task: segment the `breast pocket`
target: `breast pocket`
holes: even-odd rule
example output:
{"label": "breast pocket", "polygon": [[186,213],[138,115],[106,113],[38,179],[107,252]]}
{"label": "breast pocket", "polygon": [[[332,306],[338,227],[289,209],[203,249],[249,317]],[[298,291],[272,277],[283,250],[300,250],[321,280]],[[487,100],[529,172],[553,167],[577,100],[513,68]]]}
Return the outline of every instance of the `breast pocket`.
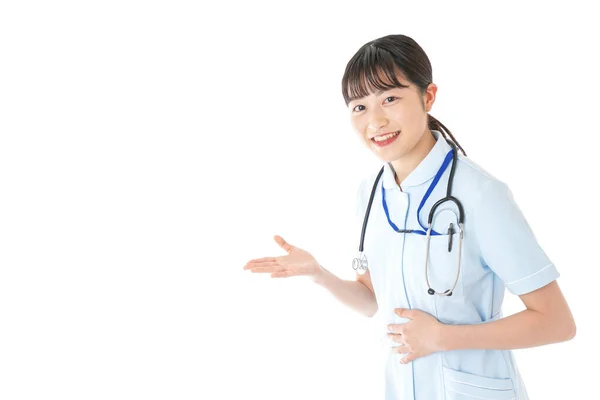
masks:
{"label": "breast pocket", "polygon": [[[406,235],[406,244],[404,254],[404,276],[407,282],[407,289],[410,293],[412,302],[414,307],[429,311],[439,319],[445,321],[454,311],[454,306],[463,304],[464,298],[464,292],[462,278],[462,269],[458,271],[458,233],[452,234],[452,247],[449,253],[448,248],[449,235],[429,236],[429,247],[427,251],[427,236],[419,234],[412,233]],[[452,290],[451,296],[437,294],[429,295],[429,288],[439,293],[443,293],[448,290]],[[427,253],[427,265],[426,269],[426,257]]]}
{"label": "breast pocket", "polygon": [[477,399],[504,400],[515,399],[516,395],[511,378],[494,378],[478,375],[471,374],[445,367],[443,367],[444,385],[447,400],[470,400]]}
{"label": "breast pocket", "polygon": [[429,249],[427,249],[427,240],[426,236],[421,237],[424,243],[423,260],[423,275],[425,280],[429,282],[429,287],[439,293],[452,292],[451,297],[458,298],[463,296],[462,272],[462,268],[459,268],[460,236],[455,227],[455,233],[432,236],[429,239]]}

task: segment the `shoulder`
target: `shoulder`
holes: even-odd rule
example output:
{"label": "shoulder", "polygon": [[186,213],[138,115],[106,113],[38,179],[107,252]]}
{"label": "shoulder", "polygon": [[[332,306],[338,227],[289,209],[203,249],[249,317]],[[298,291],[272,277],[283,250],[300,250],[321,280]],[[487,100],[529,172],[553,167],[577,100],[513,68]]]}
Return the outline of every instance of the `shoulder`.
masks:
{"label": "shoulder", "polygon": [[459,153],[454,179],[456,183],[453,183],[453,192],[457,198],[469,199],[464,204],[468,209],[472,209],[485,200],[489,196],[495,196],[503,193],[510,194],[510,190],[507,184],[496,176],[491,173],[476,162],[465,156]]}
{"label": "shoulder", "polygon": [[473,189],[482,189],[493,184],[504,184],[504,182],[484,168],[479,164],[473,160],[459,153],[458,158],[458,163],[456,169],[457,176],[460,176],[461,184]]}
{"label": "shoulder", "polygon": [[372,189],[376,179],[381,174],[379,181],[380,183],[383,178],[382,174],[383,166],[382,164],[376,168],[378,169],[373,169],[364,174],[359,180],[358,192],[368,191],[370,193],[371,189]]}
{"label": "shoulder", "polygon": [[[362,214],[366,208],[368,203],[369,197],[372,191],[376,181],[377,177],[380,173],[382,171],[383,165],[379,165],[376,169],[371,170],[364,174],[359,179],[357,191],[357,206],[356,210],[357,214]],[[378,183],[380,183],[384,176],[380,176]]]}

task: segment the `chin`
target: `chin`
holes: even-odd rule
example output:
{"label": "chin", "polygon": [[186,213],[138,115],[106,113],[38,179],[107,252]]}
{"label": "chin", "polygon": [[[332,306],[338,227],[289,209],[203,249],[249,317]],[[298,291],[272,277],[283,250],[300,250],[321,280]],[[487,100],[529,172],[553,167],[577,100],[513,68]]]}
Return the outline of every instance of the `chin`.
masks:
{"label": "chin", "polygon": [[380,151],[382,149],[372,148],[373,153],[377,156],[377,158],[384,162],[392,162],[398,160],[402,158],[406,155],[406,151],[402,149],[385,149],[385,151]]}

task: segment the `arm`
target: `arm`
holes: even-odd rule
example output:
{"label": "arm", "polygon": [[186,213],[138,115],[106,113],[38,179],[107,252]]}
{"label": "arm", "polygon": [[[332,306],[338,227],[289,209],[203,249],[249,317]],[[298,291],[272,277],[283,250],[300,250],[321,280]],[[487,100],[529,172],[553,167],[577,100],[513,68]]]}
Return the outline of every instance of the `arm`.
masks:
{"label": "arm", "polygon": [[[376,298],[370,276],[370,272],[368,269],[365,274],[361,275],[357,273],[355,281],[341,279],[319,265],[319,272],[311,278],[314,282],[330,291],[337,299],[350,308],[368,317],[374,316],[378,309]],[[362,191],[366,181],[362,180],[357,190],[356,227],[357,232],[362,226],[364,213],[366,208],[366,200]]]}
{"label": "arm", "polygon": [[352,309],[368,317],[372,317],[376,312],[378,308],[370,278],[370,274],[368,270],[364,275],[357,275],[357,281],[343,280],[321,266],[321,272],[312,278],[313,281],[329,290],[338,300]]}
{"label": "arm", "polygon": [[515,314],[493,322],[471,325],[443,325],[441,342],[443,351],[465,349],[517,349],[537,346],[570,340],[575,336],[576,330],[574,319],[557,282],[553,281],[546,286],[520,296],[527,309]]}
{"label": "arm", "polygon": [[497,321],[467,326],[452,326],[447,328],[449,332],[447,343],[449,348],[458,349],[463,348],[512,349],[532,347],[569,340],[575,335],[575,322],[556,280],[559,276],[557,268],[540,246],[529,224],[506,184],[497,180],[490,180],[482,190],[479,202],[474,208],[471,217],[475,237],[479,246],[481,259],[505,284],[508,291],[520,297],[527,309]]}

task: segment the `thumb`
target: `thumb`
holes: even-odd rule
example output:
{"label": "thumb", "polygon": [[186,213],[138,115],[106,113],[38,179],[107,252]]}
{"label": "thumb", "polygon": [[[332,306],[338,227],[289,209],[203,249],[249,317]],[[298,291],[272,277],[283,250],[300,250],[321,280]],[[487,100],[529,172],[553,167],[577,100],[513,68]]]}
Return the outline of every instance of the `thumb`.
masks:
{"label": "thumb", "polygon": [[277,235],[275,235],[274,238],[277,243],[287,252],[289,253],[293,248],[293,246],[292,246],[285,241],[281,236]]}

